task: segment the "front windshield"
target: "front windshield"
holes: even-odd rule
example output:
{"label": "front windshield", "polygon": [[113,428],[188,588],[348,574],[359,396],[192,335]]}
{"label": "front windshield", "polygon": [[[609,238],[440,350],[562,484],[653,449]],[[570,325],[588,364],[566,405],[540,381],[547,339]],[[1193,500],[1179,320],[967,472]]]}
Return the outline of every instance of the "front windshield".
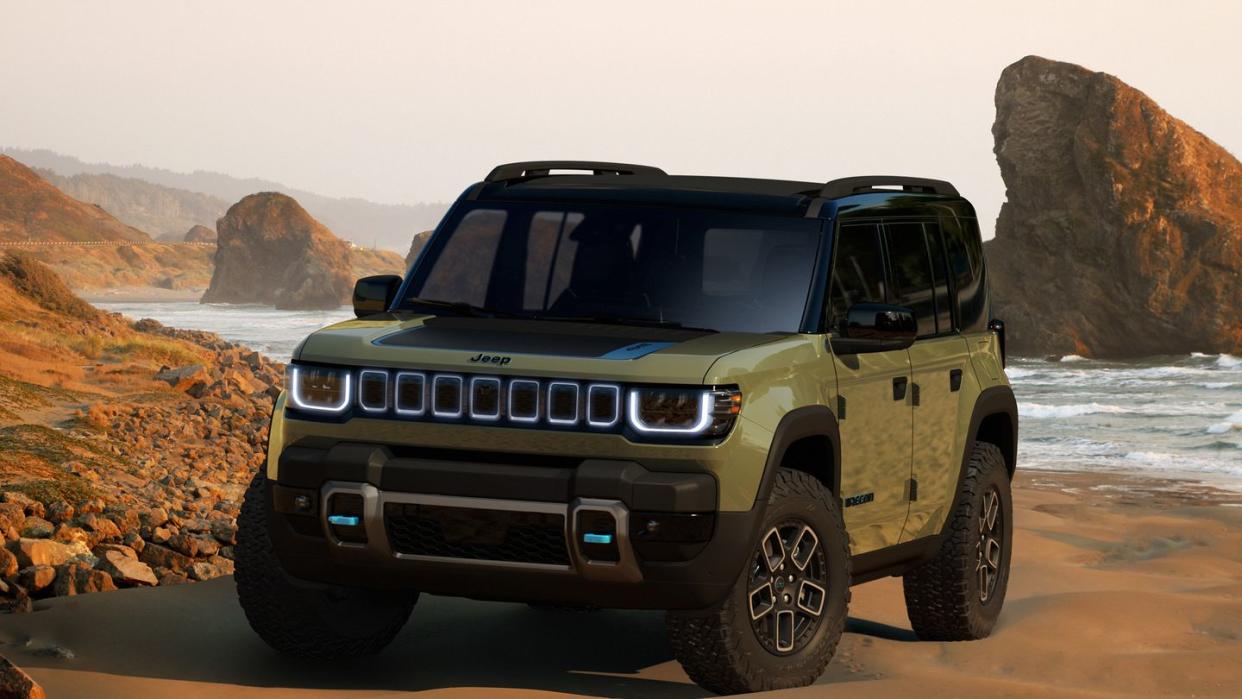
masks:
{"label": "front windshield", "polygon": [[398,308],[443,311],[524,317],[621,323],[646,323],[739,332],[797,332],[801,326],[819,248],[821,225],[817,220],[741,215],[724,212],[616,206],[489,203],[456,213],[421,256]]}

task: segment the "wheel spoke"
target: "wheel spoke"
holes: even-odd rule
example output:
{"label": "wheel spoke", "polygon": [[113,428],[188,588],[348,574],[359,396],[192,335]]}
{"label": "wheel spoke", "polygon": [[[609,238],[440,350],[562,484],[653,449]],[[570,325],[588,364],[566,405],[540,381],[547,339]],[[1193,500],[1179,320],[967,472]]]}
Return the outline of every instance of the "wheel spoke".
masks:
{"label": "wheel spoke", "polygon": [[781,610],[777,612],[776,623],[774,626],[774,638],[776,649],[781,652],[793,651],[795,644],[795,613],[791,610]]}
{"label": "wheel spoke", "polygon": [[784,542],[776,528],[772,528],[765,536],[762,543],[762,550],[767,567],[769,572],[774,573],[779,571],[785,560],[786,554]]}
{"label": "wheel spoke", "polygon": [[802,580],[798,595],[797,604],[799,609],[814,617],[818,617],[821,615],[826,598],[826,592],[825,588],[816,583],[809,580]]}
{"label": "wheel spoke", "polygon": [[991,537],[986,537],[984,544],[984,552],[983,557],[988,567],[994,571],[999,571],[1001,563],[1001,546],[998,540]]}
{"label": "wheel spoke", "polygon": [[749,593],[749,604],[752,621],[757,621],[772,611],[775,606],[775,596],[772,587],[770,583],[765,583]]}
{"label": "wheel spoke", "polygon": [[990,532],[994,530],[999,512],[999,499],[995,491],[989,491],[989,496],[986,511],[986,521],[987,531]]}
{"label": "wheel spoke", "polygon": [[810,562],[818,544],[818,539],[814,531],[808,526],[803,526],[796,539],[792,548],[791,559],[800,571],[804,571]]}
{"label": "wheel spoke", "polygon": [[979,592],[981,601],[986,602],[990,595],[990,583],[991,577],[987,565],[980,565],[977,570],[979,579]]}

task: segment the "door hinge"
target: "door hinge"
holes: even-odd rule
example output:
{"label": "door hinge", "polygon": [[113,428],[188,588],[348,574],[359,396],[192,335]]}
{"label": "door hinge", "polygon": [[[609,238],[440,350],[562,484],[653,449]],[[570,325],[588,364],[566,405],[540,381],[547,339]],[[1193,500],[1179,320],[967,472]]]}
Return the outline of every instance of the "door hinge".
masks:
{"label": "door hinge", "polygon": [[838,421],[846,419],[846,397],[840,393],[837,398],[837,413],[836,417]]}
{"label": "door hinge", "polygon": [[918,500],[918,483],[916,479],[910,478],[908,482],[909,501],[913,502]]}
{"label": "door hinge", "polygon": [[911,382],[911,399],[912,405],[916,407],[920,405],[920,385],[916,382]]}

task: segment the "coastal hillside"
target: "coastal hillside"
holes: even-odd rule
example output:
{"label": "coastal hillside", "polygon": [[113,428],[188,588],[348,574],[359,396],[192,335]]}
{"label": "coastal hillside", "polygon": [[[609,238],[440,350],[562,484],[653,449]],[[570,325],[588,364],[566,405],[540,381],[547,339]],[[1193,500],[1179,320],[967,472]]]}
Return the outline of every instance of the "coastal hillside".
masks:
{"label": "coastal hillside", "polygon": [[0,470],[0,608],[28,612],[33,598],[200,580],[231,573],[236,516],[247,481],[263,460],[267,418],[282,381],[282,369],[257,353],[230,344],[209,333],[169,329],[153,321],[136,321],[98,310],[76,297],[47,267],[22,254],[0,253]]}
{"label": "coastal hillside", "polygon": [[[314,218],[322,222],[337,234],[361,247],[374,247],[401,252],[407,250],[412,232],[433,228],[448,208],[447,203],[383,204],[356,198],[336,198],[288,187],[278,182],[256,178],[239,178],[214,172],[200,171],[184,173],[138,165],[119,166],[84,162],[76,158],[46,150],[5,148],[0,151],[34,167],[50,170],[61,176],[70,177],[81,174],[114,176],[124,183],[137,182],[204,196],[224,204],[214,217],[193,222],[210,225],[226,210],[227,203],[259,191],[282,192],[298,200]],[[135,193],[124,195],[132,199],[141,199],[143,186],[135,183]],[[179,233],[189,227],[189,223],[172,228]],[[113,211],[120,219],[128,221],[127,215]],[[139,227],[153,233],[162,229]]]}
{"label": "coastal hillside", "polygon": [[997,317],[1006,319],[1011,351],[1025,355],[1072,354],[1114,358],[1169,354],[1242,352],[1242,163],[1212,140],[1166,112],[1149,97],[1114,76],[1030,55],[1004,69],[996,89],[995,152],[1008,193],[997,222],[995,239],[985,244]]}
{"label": "coastal hillside", "polygon": [[154,184],[143,180],[107,174],[80,173],[72,176],[62,176],[51,170],[40,169],[39,174],[64,193],[80,201],[99,206],[125,224],[139,229],[158,239],[180,242],[187,230],[197,225],[210,227],[229,208],[226,200],[201,193]]}
{"label": "coastal hillside", "polygon": [[80,242],[111,241],[150,242],[150,237],[142,231],[122,223],[102,209],[69,197],[23,164],[9,157],[0,155],[0,242]]}
{"label": "coastal hillside", "polygon": [[253,303],[274,305],[283,309],[332,309],[349,302],[356,277],[380,273],[402,273],[402,257],[392,252],[356,250],[313,217],[290,196],[272,192],[247,196],[231,207],[217,223],[218,238],[211,285],[201,299],[205,303]]}

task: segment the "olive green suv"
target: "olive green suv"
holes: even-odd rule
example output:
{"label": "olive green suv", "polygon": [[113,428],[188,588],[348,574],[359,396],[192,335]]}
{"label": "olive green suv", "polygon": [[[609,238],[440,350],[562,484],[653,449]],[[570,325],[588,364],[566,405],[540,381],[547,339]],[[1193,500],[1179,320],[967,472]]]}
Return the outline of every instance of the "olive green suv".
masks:
{"label": "olive green suv", "polygon": [[317,659],[377,652],[402,629],[420,592],[538,605],[666,610],[670,649],[694,681],[714,692],[730,693],[806,685],[819,678],[843,633],[851,586],[886,576],[902,576],[910,622],[920,639],[977,640],[992,630],[1006,594],[1012,538],[1011,478],[1015,467],[1017,408],[1004,371],[1004,326],[991,318],[979,229],[972,206],[946,182],[904,177],[855,177],[825,183],[669,175],[653,167],[593,162],[530,162],[500,166],[458,199],[405,276],[359,279],[353,296],[357,318],[314,332],[296,349],[272,418],[267,466],[255,476],[241,513],[235,578],[241,605],[257,634],[279,651]]}

